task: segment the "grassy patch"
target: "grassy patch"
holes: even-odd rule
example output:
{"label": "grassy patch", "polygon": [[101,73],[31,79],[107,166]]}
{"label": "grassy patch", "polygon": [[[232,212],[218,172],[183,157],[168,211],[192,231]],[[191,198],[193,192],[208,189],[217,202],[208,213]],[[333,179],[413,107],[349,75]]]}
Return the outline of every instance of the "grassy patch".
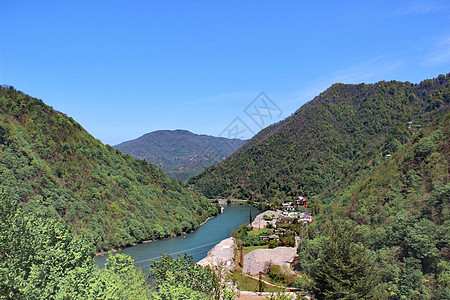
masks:
{"label": "grassy patch", "polygon": [[276,280],[270,277],[266,274],[262,276],[262,279],[275,285],[283,286],[287,286],[284,282]]}
{"label": "grassy patch", "polygon": [[248,232],[248,235],[251,236],[268,235],[272,234],[273,231],[265,228],[260,228],[262,229],[254,229]]}
{"label": "grassy patch", "polygon": [[268,245],[262,245],[260,246],[255,246],[243,247],[244,256],[250,252],[257,249],[267,249],[268,247]]}
{"label": "grassy patch", "polygon": [[[259,283],[258,280],[253,279],[246,276],[242,274],[242,271],[243,270],[239,269],[232,272],[232,279],[237,285],[239,290],[246,291],[258,291],[259,287]],[[282,292],[286,290],[282,289],[266,285],[267,284],[263,283],[263,291],[266,292]]]}

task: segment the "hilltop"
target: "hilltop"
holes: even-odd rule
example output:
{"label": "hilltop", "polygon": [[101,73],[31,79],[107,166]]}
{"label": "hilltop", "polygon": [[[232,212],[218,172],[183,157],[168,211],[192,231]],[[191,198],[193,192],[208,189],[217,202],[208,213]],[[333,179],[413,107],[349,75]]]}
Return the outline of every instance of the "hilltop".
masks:
{"label": "hilltop", "polygon": [[143,160],[137,160],[120,152],[108,145],[103,144],[92,136],[70,117],[51,108],[42,101],[16,90],[12,87],[0,87],[0,182],[2,187],[11,198],[24,206],[25,212],[48,218],[61,218],[71,226],[75,234],[86,236],[97,250],[102,250],[129,245],[141,241],[161,238],[193,230],[208,217],[217,213],[218,209],[210,204],[204,196],[189,190],[186,185],[168,177],[163,171]]}
{"label": "hilltop", "polygon": [[[262,207],[281,207],[281,201],[291,201],[300,195],[307,195],[308,211],[315,217],[309,228],[309,238],[303,250],[299,250],[299,267],[305,278],[293,285],[298,287],[313,290],[317,298],[334,297],[362,292],[369,298],[391,299],[447,299],[450,295],[449,265],[450,251],[450,119],[450,74],[416,84],[396,81],[354,85],[336,84],[303,106],[290,117],[263,130],[225,161],[204,171],[190,181],[196,188],[211,196],[248,198]],[[362,283],[370,282],[371,295]],[[297,221],[291,225],[301,231]],[[367,275],[361,269],[370,270]]]}
{"label": "hilltop", "polygon": [[230,155],[246,142],[245,140],[235,139],[231,139],[195,134],[186,130],[161,130],[148,133],[136,139],[124,142],[113,147],[124,153],[128,154],[138,159],[143,159],[155,165],[166,173],[171,177],[182,181],[186,181],[191,177],[198,174],[207,167],[220,162]]}
{"label": "hilltop", "polygon": [[224,161],[207,169],[189,181],[197,189],[209,197],[235,197],[257,201],[270,199],[280,201],[292,199],[299,195],[317,194],[332,190],[351,181],[366,167],[367,163],[377,157],[395,153],[401,145],[407,142],[414,132],[448,111],[450,98],[449,76],[440,75],[438,78],[424,81],[418,84],[395,81],[353,85],[347,84],[335,84],[299,109],[290,117],[261,131],[236,152]]}

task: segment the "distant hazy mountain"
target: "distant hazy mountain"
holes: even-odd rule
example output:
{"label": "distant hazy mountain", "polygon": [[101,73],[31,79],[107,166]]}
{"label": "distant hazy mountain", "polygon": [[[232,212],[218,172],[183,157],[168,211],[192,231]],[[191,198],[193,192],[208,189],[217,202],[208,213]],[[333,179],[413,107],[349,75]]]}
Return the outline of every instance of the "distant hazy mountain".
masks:
{"label": "distant hazy mountain", "polygon": [[166,172],[170,177],[184,181],[197,174],[207,167],[222,161],[230,155],[246,142],[245,140],[235,139],[231,139],[195,134],[186,130],[159,130],[144,135],[134,140],[124,142],[113,147],[124,153],[139,159],[144,159]]}

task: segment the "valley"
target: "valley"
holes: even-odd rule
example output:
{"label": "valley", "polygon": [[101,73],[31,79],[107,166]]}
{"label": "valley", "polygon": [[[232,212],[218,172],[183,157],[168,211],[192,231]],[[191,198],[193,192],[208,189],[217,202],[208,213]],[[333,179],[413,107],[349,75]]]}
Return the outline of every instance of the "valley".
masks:
{"label": "valley", "polygon": [[[2,276],[7,279],[0,289],[4,295],[23,295],[33,298],[38,290],[51,299],[55,295],[103,295],[99,298],[157,298],[165,293],[174,297],[232,299],[242,290],[281,292],[288,290],[326,299],[351,294],[363,298],[445,298],[450,289],[448,278],[449,263],[450,135],[450,74],[414,84],[396,81],[354,85],[335,84],[284,120],[262,130],[226,159],[205,169],[186,183],[170,178],[150,162],[134,158],[98,141],[73,119],[38,100],[11,87],[0,87],[1,216]],[[233,249],[232,259],[210,268],[196,264],[220,241],[231,236],[233,242],[215,250]],[[116,254],[92,259],[93,252],[123,248]],[[192,136],[188,131],[157,133]],[[184,142],[175,139],[171,145],[174,150]],[[220,206],[235,202],[219,215]],[[12,276],[14,269],[23,270],[20,276]],[[51,270],[58,270],[57,276],[50,278]],[[147,284],[149,272],[154,283]],[[87,290],[75,290],[86,285]]]}

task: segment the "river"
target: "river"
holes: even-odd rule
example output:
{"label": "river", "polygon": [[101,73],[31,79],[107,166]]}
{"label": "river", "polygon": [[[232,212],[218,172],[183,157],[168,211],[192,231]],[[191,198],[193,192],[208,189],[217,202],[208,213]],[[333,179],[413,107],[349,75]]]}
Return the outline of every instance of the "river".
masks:
{"label": "river", "polygon": [[[223,213],[210,220],[195,231],[184,236],[180,236],[137,245],[123,249],[120,253],[127,254],[131,256],[139,267],[146,268],[151,265],[151,260],[159,260],[161,254],[169,254],[172,256],[187,254],[193,256],[194,260],[197,262],[204,258],[213,247],[222,240],[227,238],[232,235],[232,230],[249,221],[249,212],[251,208],[253,220],[260,212],[258,209],[244,205],[230,204],[232,205],[225,205]],[[104,267],[108,255],[95,257],[95,262],[100,267]]]}

